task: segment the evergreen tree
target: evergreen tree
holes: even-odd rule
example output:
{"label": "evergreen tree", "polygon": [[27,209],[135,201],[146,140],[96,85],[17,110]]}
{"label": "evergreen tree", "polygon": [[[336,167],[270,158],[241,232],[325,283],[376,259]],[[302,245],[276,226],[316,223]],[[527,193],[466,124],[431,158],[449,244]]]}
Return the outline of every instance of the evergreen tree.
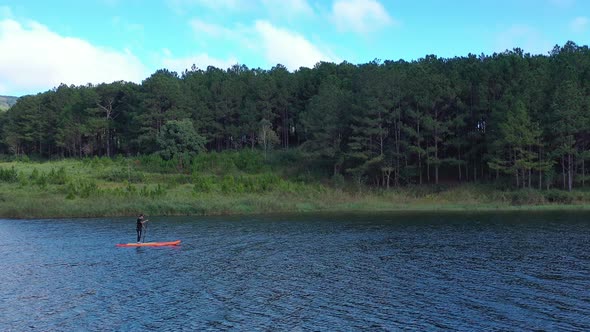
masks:
{"label": "evergreen tree", "polygon": [[[514,107],[509,109],[505,122],[500,125],[500,129],[501,139],[495,144],[501,147],[502,154],[497,155],[489,164],[492,169],[496,169],[508,174],[513,174],[515,178],[515,182],[517,186],[522,187],[531,186],[529,169],[539,169],[538,156],[533,149],[541,133],[538,124],[533,123],[522,101],[517,101]],[[527,176],[529,181],[527,183]]]}
{"label": "evergreen tree", "polygon": [[313,97],[307,110],[302,116],[302,122],[307,135],[308,140],[304,143],[302,147],[316,156],[327,159],[333,165],[333,175],[339,174],[344,160],[344,140],[346,119],[350,98],[345,91],[338,86],[335,76],[321,84],[319,94]]}

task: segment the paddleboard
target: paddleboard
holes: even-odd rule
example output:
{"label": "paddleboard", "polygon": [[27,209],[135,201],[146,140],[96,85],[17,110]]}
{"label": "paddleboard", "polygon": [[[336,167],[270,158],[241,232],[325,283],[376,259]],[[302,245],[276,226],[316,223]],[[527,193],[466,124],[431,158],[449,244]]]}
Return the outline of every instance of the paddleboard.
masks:
{"label": "paddleboard", "polygon": [[163,242],[154,242],[136,243],[116,244],[116,247],[150,247],[171,246],[176,246],[180,244],[181,240],[175,240],[177,241]]}

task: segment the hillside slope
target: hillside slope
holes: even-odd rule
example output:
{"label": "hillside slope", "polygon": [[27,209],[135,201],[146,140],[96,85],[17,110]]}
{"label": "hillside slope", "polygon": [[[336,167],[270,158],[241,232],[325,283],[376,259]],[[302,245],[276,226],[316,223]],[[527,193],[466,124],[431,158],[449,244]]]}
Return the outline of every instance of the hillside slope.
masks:
{"label": "hillside slope", "polygon": [[5,110],[9,108],[17,102],[18,97],[8,96],[0,96],[0,110]]}

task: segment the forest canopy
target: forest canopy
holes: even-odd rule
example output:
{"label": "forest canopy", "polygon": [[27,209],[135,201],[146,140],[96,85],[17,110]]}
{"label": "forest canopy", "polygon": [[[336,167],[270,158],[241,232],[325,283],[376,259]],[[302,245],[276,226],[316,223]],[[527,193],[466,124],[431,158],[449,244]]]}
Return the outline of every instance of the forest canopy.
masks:
{"label": "forest canopy", "polygon": [[21,97],[7,112],[0,112],[0,154],[52,158],[156,154],[169,159],[176,154],[192,154],[239,149],[282,150],[298,149],[307,162],[314,161],[330,176],[345,177],[357,182],[384,187],[443,182],[506,182],[518,187],[546,188],[556,186],[566,189],[587,185],[586,164],[590,157],[590,52],[587,47],[568,42],[545,55],[531,55],[520,49],[498,53],[446,58],[429,55],[415,61],[376,60],[365,64],[320,62],[313,68],[304,68],[291,72],[280,64],[269,70],[251,69],[243,65],[235,65],[225,70],[213,67],[202,70],[194,67],[181,73],[160,69],[139,84],[119,81],[109,84],[74,86],[61,85],[47,92]]}

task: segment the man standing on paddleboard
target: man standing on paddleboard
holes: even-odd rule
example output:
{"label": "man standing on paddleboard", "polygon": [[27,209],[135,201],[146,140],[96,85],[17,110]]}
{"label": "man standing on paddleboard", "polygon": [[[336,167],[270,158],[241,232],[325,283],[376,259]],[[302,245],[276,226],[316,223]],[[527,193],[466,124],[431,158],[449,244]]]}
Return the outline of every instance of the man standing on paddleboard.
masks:
{"label": "man standing on paddleboard", "polygon": [[142,214],[140,214],[137,219],[136,227],[137,235],[137,243],[140,243],[141,238],[144,227],[144,223],[148,221],[149,220],[144,220],[144,215]]}

